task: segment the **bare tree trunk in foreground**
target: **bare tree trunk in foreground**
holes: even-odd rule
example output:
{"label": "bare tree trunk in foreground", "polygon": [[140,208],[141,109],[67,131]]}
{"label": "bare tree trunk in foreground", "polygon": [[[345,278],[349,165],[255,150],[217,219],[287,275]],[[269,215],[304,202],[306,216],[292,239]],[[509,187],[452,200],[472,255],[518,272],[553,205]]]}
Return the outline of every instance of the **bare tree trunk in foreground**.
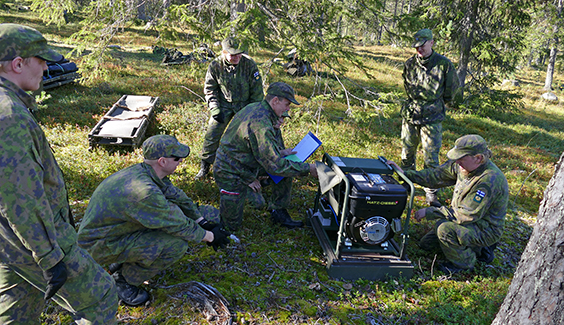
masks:
{"label": "bare tree trunk in foreground", "polygon": [[564,203],[564,153],[555,167],[555,172],[545,191],[543,200],[539,208],[539,214],[531,237],[520,261],[506,297],[492,325],[521,324],[564,324]]}

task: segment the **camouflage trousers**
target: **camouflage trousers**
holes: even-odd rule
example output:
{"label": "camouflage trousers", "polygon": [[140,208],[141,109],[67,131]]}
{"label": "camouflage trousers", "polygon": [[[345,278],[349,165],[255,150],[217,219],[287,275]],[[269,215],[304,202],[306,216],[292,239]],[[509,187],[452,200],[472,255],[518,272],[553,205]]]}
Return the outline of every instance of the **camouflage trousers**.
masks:
{"label": "camouflage trousers", "polygon": [[[220,213],[223,224],[231,231],[235,231],[239,229],[242,223],[243,217],[243,213],[246,200],[249,200],[252,205],[256,208],[258,204],[257,193],[253,193],[253,191],[248,185],[234,184],[229,180],[225,180],[214,174],[216,183],[220,190]],[[277,184],[271,180],[261,181],[261,186],[270,186],[272,193],[268,205],[268,210],[287,208],[291,202],[292,177],[285,177]]]}
{"label": "camouflage trousers", "polygon": [[[113,255],[111,259],[98,259],[102,263],[108,264],[113,263],[119,263],[123,264],[121,273],[128,283],[137,286],[152,278],[159,272],[167,269],[183,257],[186,253],[189,247],[189,243],[183,239],[159,230],[146,229],[145,231],[132,235],[132,239],[127,246],[117,256]],[[219,223],[219,210],[211,206],[205,205],[198,207],[203,217],[209,221]]]}
{"label": "camouflage trousers", "polygon": [[[401,168],[405,170],[416,170],[416,155],[419,144],[421,144],[424,156],[424,169],[439,167],[439,154],[442,143],[442,122],[424,125],[415,125],[408,122],[404,119],[402,122],[401,137],[402,142],[401,163]],[[424,188],[426,193],[436,193],[437,189]]]}
{"label": "camouflage trousers", "polygon": [[[101,266],[96,263],[88,253],[77,245],[73,245],[63,259],[67,267],[68,277],[64,285],[53,298],[56,303],[71,313],[73,318],[77,324],[117,324],[116,315],[118,307],[118,299],[114,280]],[[45,306],[44,291],[47,285],[42,275],[42,271],[30,256],[27,264],[8,264],[0,263],[0,324],[39,324],[40,316]]]}
{"label": "camouflage trousers", "polygon": [[468,269],[472,268],[476,262],[476,257],[480,252],[482,247],[486,247],[498,242],[499,236],[489,231],[485,231],[475,224],[460,225],[451,221],[444,219],[440,219],[435,224],[434,228],[421,238],[419,245],[423,249],[430,251],[435,251],[440,248],[447,259],[459,268]]}
{"label": "camouflage trousers", "polygon": [[215,156],[216,152],[219,146],[220,140],[224,132],[233,116],[234,116],[235,112],[226,109],[222,109],[222,111],[225,115],[224,116],[224,123],[218,123],[211,115],[208,122],[208,126],[205,134],[204,139],[202,151],[200,156],[202,161],[205,161],[210,164],[214,164]]}

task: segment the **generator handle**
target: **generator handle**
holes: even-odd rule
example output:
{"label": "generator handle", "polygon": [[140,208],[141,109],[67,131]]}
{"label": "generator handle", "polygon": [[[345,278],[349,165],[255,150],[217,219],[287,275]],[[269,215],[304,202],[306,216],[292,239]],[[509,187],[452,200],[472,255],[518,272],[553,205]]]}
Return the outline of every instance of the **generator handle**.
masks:
{"label": "generator handle", "polygon": [[350,183],[346,175],[337,164],[335,164],[328,154],[325,152],[322,161],[335,171],[338,176],[345,182],[345,196],[343,202],[343,206],[340,218],[339,229],[337,237],[337,240],[335,252],[335,256],[340,259],[340,249],[342,240],[345,236],[344,233],[345,221],[346,214],[348,207],[349,203],[349,199]]}
{"label": "generator handle", "polygon": [[403,229],[402,236],[402,241],[400,249],[400,259],[406,259],[406,253],[408,233],[409,222],[410,220],[412,208],[413,208],[414,194],[415,191],[413,183],[403,172],[393,165],[388,165],[393,167],[394,171],[410,186],[410,192],[409,199],[407,205],[406,217]]}

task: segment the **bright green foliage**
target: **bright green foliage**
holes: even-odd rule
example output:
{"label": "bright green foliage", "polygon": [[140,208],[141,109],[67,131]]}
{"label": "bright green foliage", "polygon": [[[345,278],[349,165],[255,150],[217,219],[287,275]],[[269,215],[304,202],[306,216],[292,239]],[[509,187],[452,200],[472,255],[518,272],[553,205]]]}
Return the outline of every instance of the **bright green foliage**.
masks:
{"label": "bright green foliage", "polygon": [[54,24],[58,27],[61,27],[66,21],[65,15],[71,14],[78,9],[78,2],[73,0],[45,0],[37,1],[32,1],[31,10],[36,11],[41,19],[48,24]]}
{"label": "bright green foliage", "polygon": [[164,35],[170,38],[182,38],[181,32],[185,32],[190,31],[198,37],[189,36],[194,43],[198,40],[207,43],[212,43],[218,39],[216,34],[218,29],[229,19],[228,7],[227,2],[222,2],[210,1],[200,6],[196,6],[190,3],[176,5],[172,5],[168,8],[167,19],[162,22],[161,28]]}

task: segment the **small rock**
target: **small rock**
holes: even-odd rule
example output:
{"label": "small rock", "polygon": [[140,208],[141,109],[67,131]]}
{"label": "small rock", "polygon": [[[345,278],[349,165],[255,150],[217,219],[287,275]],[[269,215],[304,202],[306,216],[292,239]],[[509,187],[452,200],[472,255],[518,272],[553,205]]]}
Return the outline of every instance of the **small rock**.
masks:
{"label": "small rock", "polygon": [[502,86],[510,86],[519,87],[520,85],[518,80],[512,79],[504,79],[502,82]]}
{"label": "small rock", "polygon": [[557,96],[553,93],[552,92],[548,92],[543,94],[540,97],[546,101],[553,102],[558,102],[559,100]]}

